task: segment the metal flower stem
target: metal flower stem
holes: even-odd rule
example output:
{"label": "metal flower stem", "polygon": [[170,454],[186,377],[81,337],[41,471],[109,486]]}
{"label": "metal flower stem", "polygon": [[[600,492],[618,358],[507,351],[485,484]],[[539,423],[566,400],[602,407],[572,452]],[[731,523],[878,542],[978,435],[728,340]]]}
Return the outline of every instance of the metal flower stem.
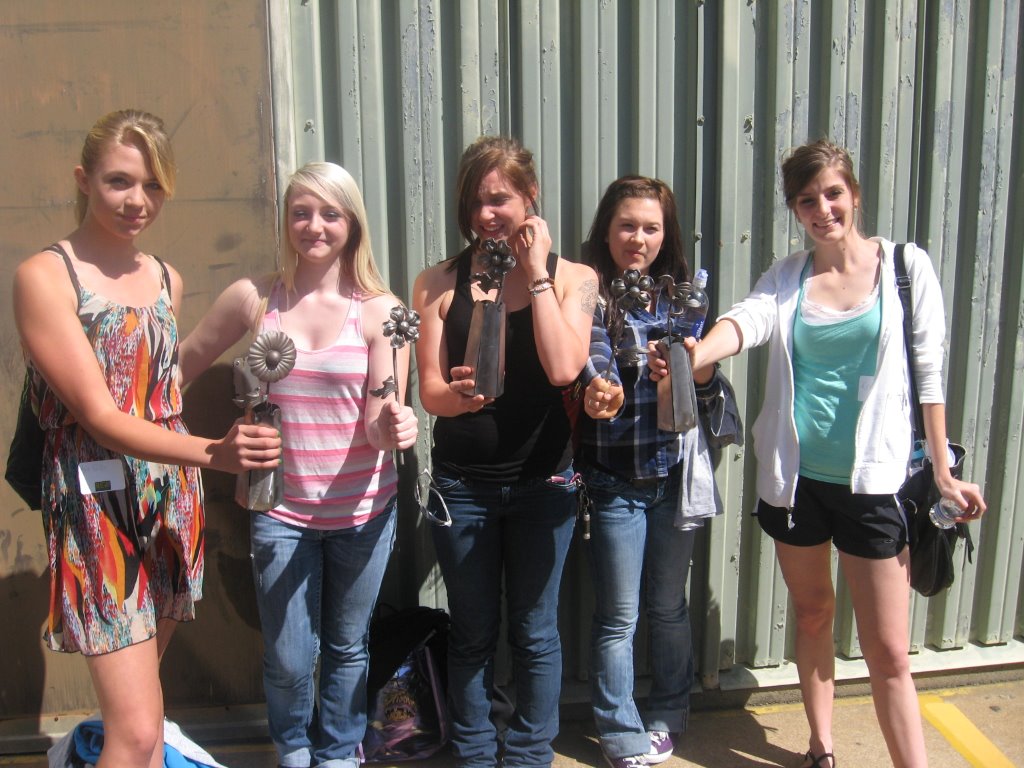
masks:
{"label": "metal flower stem", "polygon": [[607,328],[609,338],[610,348],[609,360],[601,378],[608,382],[614,362],[619,351],[619,346],[623,329],[625,313],[615,298],[609,303],[609,320]]}
{"label": "metal flower stem", "polygon": [[[401,403],[398,379],[397,352],[399,348],[404,347],[406,343],[413,344],[418,340],[420,318],[418,313],[401,305],[392,308],[388,320],[383,323],[383,333],[385,337],[390,337],[390,343],[392,350],[393,374],[377,389],[371,390],[370,394],[385,399],[389,394],[394,393],[396,403]],[[404,466],[404,459],[401,451],[397,450],[395,452],[397,466]]]}
{"label": "metal flower stem", "polygon": [[398,347],[392,346],[393,376],[396,383],[394,390],[394,395],[395,401],[400,403],[400,397],[399,388],[397,384],[398,380],[397,367],[397,355]]}

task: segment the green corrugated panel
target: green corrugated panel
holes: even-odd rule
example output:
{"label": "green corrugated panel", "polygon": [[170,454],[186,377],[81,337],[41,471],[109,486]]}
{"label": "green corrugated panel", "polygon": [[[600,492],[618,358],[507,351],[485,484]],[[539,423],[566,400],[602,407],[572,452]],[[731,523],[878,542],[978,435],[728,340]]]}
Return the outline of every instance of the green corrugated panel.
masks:
{"label": "green corrugated panel", "polygon": [[[970,289],[957,298],[955,310],[962,317],[955,322],[953,341],[959,344],[958,369],[964,373],[962,432],[979,436],[971,444],[969,472],[982,483],[993,441],[988,437],[994,429],[993,416],[999,407],[994,386],[1003,363],[990,341],[998,337],[1002,318],[1019,313],[1019,305],[1001,306],[1013,298],[1013,291],[1004,292],[1008,258],[1017,264],[1009,269],[1018,270],[1022,252],[1021,240],[1007,239],[1007,223],[1013,215],[1020,217],[1022,208],[1012,209],[1009,204],[1012,174],[1014,105],[1021,106],[1016,77],[1020,65],[1014,59],[1019,51],[1022,18],[1019,3],[994,4],[977,14],[978,35],[984,47],[984,109],[978,110],[977,185],[979,189],[974,247],[961,255],[973,256],[958,265],[959,285]],[[1008,551],[1012,537],[992,540],[996,531],[1008,527],[1000,514],[1000,523],[987,526],[981,537],[976,563],[991,561],[999,577],[985,586],[990,598],[979,612],[978,636],[1009,638],[1008,628],[1001,627],[1003,591],[1009,586],[1004,579],[1011,561],[1020,564],[1020,548]],[[959,589],[960,607],[955,623],[947,621],[946,626],[955,628],[955,646],[964,645],[972,636],[971,627],[975,625],[970,611],[980,609],[975,603],[975,570],[970,568]],[[1016,357],[1008,343],[1001,346],[1007,358]],[[1020,589],[1019,577],[1012,588]]]}
{"label": "green corrugated panel", "polygon": [[[606,184],[625,172],[653,173],[674,185],[686,234],[693,237],[692,263],[709,268],[718,312],[745,294],[766,266],[803,245],[803,234],[781,199],[778,160],[792,147],[823,134],[851,148],[864,189],[864,218],[869,230],[926,246],[940,275],[952,334],[949,381],[949,432],[972,449],[971,477],[986,483],[993,513],[974,528],[979,558],[947,596],[911,602],[911,648],[1004,642],[1020,631],[1023,516],[1015,507],[1022,482],[1022,359],[1021,221],[1020,128],[1013,121],[1021,14],[1019,2],[884,0],[874,3],[803,0],[736,3],[660,0],[461,0],[457,2],[289,0],[271,5],[279,173],[320,152],[347,165],[362,185],[382,266],[397,291],[406,293],[419,270],[460,246],[453,206],[454,172],[462,148],[482,133],[512,132],[535,152],[541,177],[543,209],[559,252],[575,255]],[[691,597],[702,681],[714,687],[719,671],[737,663],[769,667],[793,658],[791,614],[772,545],[748,514],[754,502],[752,446],[726,451],[717,470],[726,512],[710,524],[695,555]],[[566,670],[585,677],[590,597],[585,563],[575,551],[565,589]],[[760,406],[765,355],[759,350],[726,363],[750,427]],[[415,525],[413,565],[395,564],[423,601],[444,603],[425,530]],[[837,648],[847,656],[860,653],[846,589],[838,578]],[[429,428],[425,419],[419,461],[426,461]]]}

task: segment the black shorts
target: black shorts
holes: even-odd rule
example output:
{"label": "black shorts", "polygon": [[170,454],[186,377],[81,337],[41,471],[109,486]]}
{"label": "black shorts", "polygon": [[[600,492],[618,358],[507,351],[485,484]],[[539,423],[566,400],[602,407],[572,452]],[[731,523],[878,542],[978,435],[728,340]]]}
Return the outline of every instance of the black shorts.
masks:
{"label": "black shorts", "polygon": [[774,507],[759,499],[755,514],[762,529],[775,540],[789,545],[806,547],[819,545],[831,539],[839,551],[852,555],[872,559],[884,559],[894,557],[902,551],[908,542],[906,518],[894,494],[882,495],[853,493],[848,485],[825,482],[799,476],[792,512],[783,507]]}

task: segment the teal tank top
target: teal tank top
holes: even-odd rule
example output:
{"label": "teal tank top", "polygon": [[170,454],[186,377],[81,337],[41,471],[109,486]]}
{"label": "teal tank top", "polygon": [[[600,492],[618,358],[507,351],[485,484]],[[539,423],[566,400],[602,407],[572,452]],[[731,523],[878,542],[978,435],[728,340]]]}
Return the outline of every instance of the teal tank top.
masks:
{"label": "teal tank top", "polygon": [[881,303],[877,294],[870,310],[854,317],[809,324],[804,316],[804,286],[808,268],[802,274],[798,308],[794,322],[793,358],[794,372],[794,413],[800,448],[800,474],[819,481],[849,484],[855,455],[855,433],[862,402],[876,375],[881,319]]}

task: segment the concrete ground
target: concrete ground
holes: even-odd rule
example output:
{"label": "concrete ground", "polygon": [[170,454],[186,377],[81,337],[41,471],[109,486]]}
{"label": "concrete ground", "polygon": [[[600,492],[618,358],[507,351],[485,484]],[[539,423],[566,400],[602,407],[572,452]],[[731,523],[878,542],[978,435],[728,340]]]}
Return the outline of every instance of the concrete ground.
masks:
{"label": "concrete ground", "polygon": [[[1024,766],[1024,681],[1019,679],[921,691],[920,695],[930,764],[944,768]],[[737,704],[733,701],[704,696],[696,700],[687,735],[678,743],[673,757],[662,765],[668,768],[760,768],[768,766],[797,767],[807,746],[807,728],[800,702]],[[838,765],[871,768],[890,764],[869,696],[865,694],[843,695],[835,701],[834,735]],[[583,706],[569,705],[564,713],[561,733],[555,743],[555,768],[602,765],[600,750]],[[190,721],[182,713],[181,726],[229,768],[274,768],[276,762],[272,747],[264,738],[239,740],[234,743],[210,743],[202,738],[203,723]],[[47,767],[43,753],[0,756],[0,766]],[[448,751],[416,764],[422,768],[450,768],[454,764]]]}

